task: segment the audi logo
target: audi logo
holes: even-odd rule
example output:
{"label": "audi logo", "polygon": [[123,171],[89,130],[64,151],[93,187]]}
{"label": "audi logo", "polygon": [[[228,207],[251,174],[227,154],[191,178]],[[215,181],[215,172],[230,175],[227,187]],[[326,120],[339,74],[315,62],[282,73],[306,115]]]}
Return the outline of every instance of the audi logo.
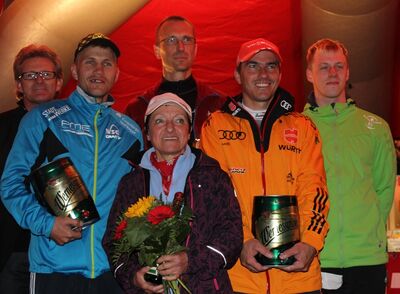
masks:
{"label": "audi logo", "polygon": [[219,139],[234,140],[244,140],[246,137],[246,133],[242,132],[243,131],[227,130],[219,130],[218,132],[220,135]]}
{"label": "audi logo", "polygon": [[283,100],[280,102],[280,106],[286,110],[290,110],[288,109],[292,108],[292,105],[285,100]]}

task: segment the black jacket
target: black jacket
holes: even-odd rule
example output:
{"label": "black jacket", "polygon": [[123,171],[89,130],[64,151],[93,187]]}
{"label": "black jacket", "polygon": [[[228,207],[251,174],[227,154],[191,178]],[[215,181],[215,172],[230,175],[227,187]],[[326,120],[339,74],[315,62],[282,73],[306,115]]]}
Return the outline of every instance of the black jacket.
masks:
{"label": "black jacket", "polygon": [[[1,200],[0,203],[0,270],[2,270],[12,252],[27,252],[29,244],[30,236],[29,230],[24,230],[16,223],[14,219],[4,206]],[[0,114],[0,177],[2,176],[8,155],[10,151],[16,135],[21,120],[27,111],[26,111],[21,102],[17,108],[1,113]]]}

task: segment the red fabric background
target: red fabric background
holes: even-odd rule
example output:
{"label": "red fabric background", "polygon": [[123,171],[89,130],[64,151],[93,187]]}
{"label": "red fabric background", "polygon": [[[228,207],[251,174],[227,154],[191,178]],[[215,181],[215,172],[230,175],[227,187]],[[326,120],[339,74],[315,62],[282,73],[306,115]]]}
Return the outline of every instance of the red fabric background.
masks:
{"label": "red fabric background", "polygon": [[[112,33],[111,37],[120,47],[122,54],[119,62],[121,72],[120,77],[112,92],[117,101],[113,107],[122,112],[129,100],[141,93],[161,78],[161,63],[154,57],[153,48],[156,27],[161,20],[170,15],[180,15],[189,19],[195,26],[198,45],[198,54],[192,71],[196,77],[206,82],[216,89],[229,95],[236,95],[240,90],[233,78],[233,73],[235,66],[236,55],[241,44],[251,39],[262,37],[270,40],[277,44],[280,48],[283,59],[283,75],[281,85],[288,90],[296,97],[298,110],[302,110],[304,104],[303,83],[301,50],[301,18],[300,1],[284,0],[275,1],[257,0],[240,1],[212,0],[201,0],[197,1],[187,0],[152,0],[120,27]],[[75,86],[74,82],[70,81],[61,96],[67,96]]]}

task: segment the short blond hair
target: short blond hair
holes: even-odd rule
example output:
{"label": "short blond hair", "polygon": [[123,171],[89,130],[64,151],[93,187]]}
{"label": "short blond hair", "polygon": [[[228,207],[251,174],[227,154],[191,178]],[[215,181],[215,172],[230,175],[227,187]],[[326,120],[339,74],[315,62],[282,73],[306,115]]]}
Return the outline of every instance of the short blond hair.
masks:
{"label": "short blond hair", "polygon": [[307,67],[311,67],[311,65],[313,61],[314,56],[317,50],[326,51],[337,51],[341,50],[344,55],[345,55],[347,63],[349,62],[348,57],[348,51],[346,47],[340,42],[339,41],[326,38],[319,40],[310,46],[307,51],[306,59],[307,63]]}

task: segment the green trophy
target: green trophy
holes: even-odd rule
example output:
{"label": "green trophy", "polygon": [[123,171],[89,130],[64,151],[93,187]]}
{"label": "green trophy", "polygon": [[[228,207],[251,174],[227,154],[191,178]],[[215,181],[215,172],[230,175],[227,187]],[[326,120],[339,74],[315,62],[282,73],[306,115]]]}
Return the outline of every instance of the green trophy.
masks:
{"label": "green trophy", "polygon": [[74,219],[80,219],[83,223],[83,227],[86,227],[100,219],[99,215],[93,200],[79,174],[69,157],[65,157],[51,162],[33,171],[30,176],[30,180],[36,196],[39,202],[52,214],[56,216],[68,216]]}
{"label": "green trophy", "polygon": [[279,254],[288,249],[300,241],[299,218],[297,200],[296,196],[286,195],[269,195],[265,196],[255,196],[253,206],[253,219],[252,228],[254,236],[265,246],[272,252],[274,258],[268,258],[263,255],[259,254],[255,256],[256,260],[261,264],[270,266],[279,267],[290,265],[295,262],[295,258],[292,256],[286,259],[279,259]]}

